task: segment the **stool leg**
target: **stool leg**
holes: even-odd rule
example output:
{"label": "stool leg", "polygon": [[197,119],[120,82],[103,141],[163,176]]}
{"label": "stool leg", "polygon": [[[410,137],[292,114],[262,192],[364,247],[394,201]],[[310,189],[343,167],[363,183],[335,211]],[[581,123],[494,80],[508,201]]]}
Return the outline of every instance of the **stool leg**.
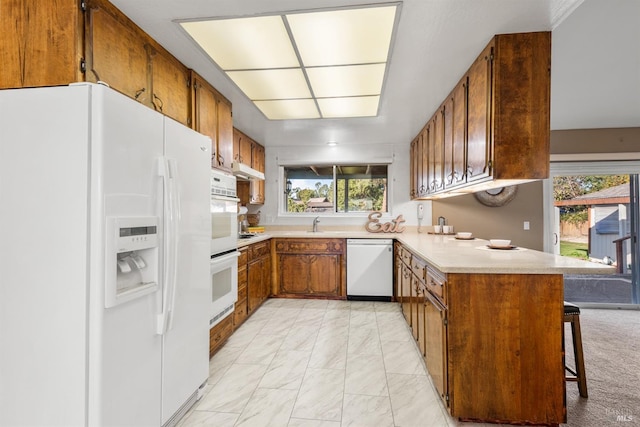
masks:
{"label": "stool leg", "polygon": [[572,335],[577,377],[579,393],[581,397],[588,397],[586,377],[584,362],[584,358],[579,315],[574,315],[571,323]]}

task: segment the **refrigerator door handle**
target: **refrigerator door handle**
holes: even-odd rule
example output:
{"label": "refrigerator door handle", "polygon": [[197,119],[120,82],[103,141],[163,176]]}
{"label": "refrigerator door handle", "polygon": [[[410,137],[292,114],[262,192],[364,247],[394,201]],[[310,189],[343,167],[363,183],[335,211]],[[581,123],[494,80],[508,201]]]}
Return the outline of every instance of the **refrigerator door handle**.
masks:
{"label": "refrigerator door handle", "polygon": [[175,216],[174,199],[175,195],[174,187],[175,163],[164,157],[159,159],[159,174],[163,180],[164,248],[162,310],[157,319],[157,334],[162,335],[170,328],[171,322],[172,308],[175,303],[174,293],[176,276],[175,261],[176,254],[175,249],[177,242],[175,238],[175,224],[176,220]]}
{"label": "refrigerator door handle", "polygon": [[170,242],[172,253],[172,259],[169,267],[171,274],[169,308],[169,315],[166,331],[173,329],[173,320],[175,312],[175,307],[177,288],[178,240],[179,222],[179,218],[181,210],[180,200],[181,200],[179,187],[177,184],[179,178],[177,162],[173,159],[168,160],[170,175],[170,207],[173,211],[171,215],[171,235]]}

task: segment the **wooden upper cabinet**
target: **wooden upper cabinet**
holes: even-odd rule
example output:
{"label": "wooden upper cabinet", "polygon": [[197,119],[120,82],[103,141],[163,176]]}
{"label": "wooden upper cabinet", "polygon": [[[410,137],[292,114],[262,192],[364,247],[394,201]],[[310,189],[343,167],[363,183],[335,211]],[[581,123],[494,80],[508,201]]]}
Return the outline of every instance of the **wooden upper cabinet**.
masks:
{"label": "wooden upper cabinet", "polygon": [[231,103],[205,80],[192,70],[192,128],[212,139],[212,167],[230,169],[233,158],[233,129],[231,107]]}
{"label": "wooden upper cabinet", "polygon": [[120,92],[147,105],[151,105],[151,94],[149,70],[150,51],[151,47],[140,32],[136,31],[116,9],[101,1],[90,1],[87,6],[86,58],[86,80],[90,82],[102,81]]}
{"label": "wooden upper cabinet", "polygon": [[[551,32],[526,33],[496,35],[477,58],[455,88],[425,127],[428,136],[423,152],[422,171],[412,162],[412,181],[418,181],[420,172],[428,178],[428,194],[419,194],[411,197],[426,197],[461,186],[469,186],[494,180],[493,185],[510,185],[524,181],[549,178]],[[440,176],[444,178],[444,186],[440,185]],[[412,146],[411,156],[417,152]]]}
{"label": "wooden upper cabinet", "polygon": [[247,165],[251,166],[252,146],[252,140],[245,135],[240,131],[234,127],[233,132],[233,161]]}
{"label": "wooden upper cabinet", "polygon": [[493,135],[493,178],[498,179],[543,179],[549,177],[550,129],[550,86],[551,64],[551,32],[535,32],[531,33],[499,35],[495,37],[494,67]]}
{"label": "wooden upper cabinet", "polygon": [[232,108],[231,103],[221,95],[218,98],[217,118],[218,126],[218,137],[217,141],[218,145],[218,166],[227,169],[231,169],[231,164],[233,160],[233,129]]}
{"label": "wooden upper cabinet", "polygon": [[192,72],[192,125],[193,129],[206,136],[211,137],[211,167],[217,167],[217,113],[218,103],[215,89],[207,82],[194,72]]}
{"label": "wooden upper cabinet", "polygon": [[444,167],[443,169],[446,188],[455,186],[464,181],[465,177],[466,163],[466,144],[465,140],[466,122],[466,76],[456,87],[448,97],[444,105]]}
{"label": "wooden upper cabinet", "polygon": [[151,102],[155,109],[163,113],[188,127],[191,123],[190,98],[190,74],[188,69],[175,58],[164,51],[154,49],[151,57],[152,79],[152,89]]}
{"label": "wooden upper cabinet", "polygon": [[468,73],[467,143],[467,182],[485,178],[490,175],[490,159],[491,137],[490,129],[491,121],[492,73],[494,42],[492,42],[485,49],[471,67]]}
{"label": "wooden upper cabinet", "polygon": [[442,107],[434,116],[432,123],[433,141],[432,139],[433,147],[433,156],[432,160],[433,176],[431,187],[432,192],[441,191],[444,187],[445,183],[444,174],[444,124],[444,110]]}
{"label": "wooden upper cabinet", "polygon": [[77,0],[61,0],[54,2],[44,2],[40,0],[1,0],[0,5],[0,26],[3,30],[0,47],[0,88],[12,88],[62,85],[85,80],[80,67],[83,55],[83,13]]}

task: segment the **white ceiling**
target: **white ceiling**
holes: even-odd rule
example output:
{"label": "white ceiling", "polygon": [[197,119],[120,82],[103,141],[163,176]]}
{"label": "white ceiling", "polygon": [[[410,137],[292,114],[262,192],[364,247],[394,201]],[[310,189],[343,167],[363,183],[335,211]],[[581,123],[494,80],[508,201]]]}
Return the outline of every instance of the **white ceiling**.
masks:
{"label": "white ceiling", "polygon": [[232,101],[235,126],[267,146],[298,145],[319,145],[335,139],[339,144],[360,143],[384,144],[407,143],[415,136],[494,34],[552,30],[552,77],[551,130],[640,126],[640,0],[401,0],[401,12],[378,117],[368,118],[269,121],[183,32],[174,20],[208,17],[247,16],[313,9],[390,2],[378,0],[110,0],[121,10],[188,67],[195,70]]}

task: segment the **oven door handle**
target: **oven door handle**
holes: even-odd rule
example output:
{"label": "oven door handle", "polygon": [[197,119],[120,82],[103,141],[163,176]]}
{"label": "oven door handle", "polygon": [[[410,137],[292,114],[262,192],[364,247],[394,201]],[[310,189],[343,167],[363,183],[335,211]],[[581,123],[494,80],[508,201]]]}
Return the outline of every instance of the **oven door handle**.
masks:
{"label": "oven door handle", "polygon": [[236,197],[227,196],[215,195],[212,194],[211,197],[212,200],[216,200],[234,202],[240,202],[240,199]]}
{"label": "oven door handle", "polygon": [[215,257],[211,258],[211,268],[217,267],[219,265],[227,262],[234,258],[238,258],[240,256],[240,252],[238,251],[233,251],[231,253],[217,257]]}

